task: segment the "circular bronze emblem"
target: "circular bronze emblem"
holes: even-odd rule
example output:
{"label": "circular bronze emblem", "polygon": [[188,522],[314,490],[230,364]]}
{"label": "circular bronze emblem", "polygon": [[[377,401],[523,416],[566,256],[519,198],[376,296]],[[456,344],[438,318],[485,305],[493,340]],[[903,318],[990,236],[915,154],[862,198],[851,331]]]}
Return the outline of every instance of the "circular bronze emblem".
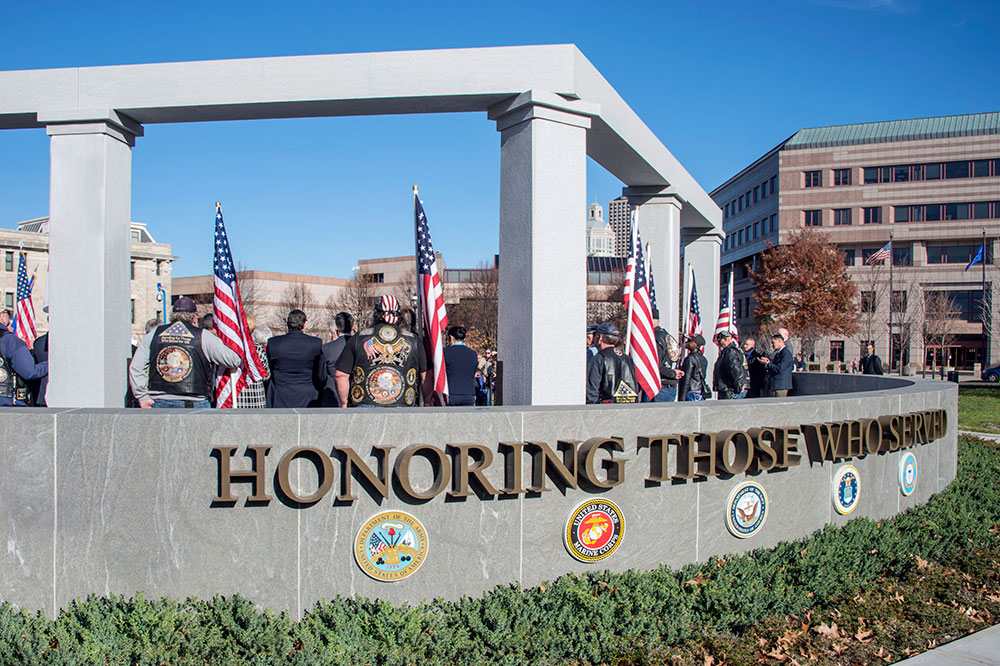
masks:
{"label": "circular bronze emblem", "polygon": [[396,402],[403,391],[403,376],[399,370],[390,366],[383,366],[376,369],[369,375],[367,384],[368,394],[374,402],[381,404],[390,404]]}
{"label": "circular bronze emblem", "polygon": [[182,348],[173,346],[163,348],[156,357],[156,369],[159,375],[165,380],[172,383],[180,382],[190,374],[192,367],[192,361],[188,351]]}
{"label": "circular bronze emblem", "polygon": [[381,326],[377,332],[377,336],[382,340],[386,342],[390,342],[396,339],[397,335],[397,332],[395,328],[390,326]]}
{"label": "circular bronze emblem", "polygon": [[404,396],[404,400],[407,405],[413,405],[415,402],[415,390],[412,388],[407,388]]}
{"label": "circular bronze emblem", "polygon": [[415,573],[426,558],[428,551],[428,540],[425,528],[414,516],[402,511],[386,511],[373,516],[362,525],[355,539],[354,550],[356,562],[365,574],[376,580],[390,582],[401,580]]}
{"label": "circular bronze emblem", "polygon": [[412,368],[407,371],[406,377],[406,381],[409,386],[415,384],[416,376],[416,370]]}
{"label": "circular bronze emblem", "polygon": [[356,404],[360,404],[364,398],[364,389],[360,386],[354,386],[351,390],[350,396],[352,401]]}
{"label": "circular bronze emblem", "polygon": [[356,384],[364,384],[364,374],[363,370],[359,367],[355,367],[353,374],[353,382]]}
{"label": "circular bronze emblem", "polygon": [[0,382],[6,382],[9,376],[8,372],[7,372],[6,368],[0,367]]}
{"label": "circular bronze emblem", "polygon": [[564,534],[564,544],[571,555],[576,559],[583,562],[595,562],[610,556],[620,544],[625,532],[625,521],[621,510],[615,503],[602,497],[585,501],[577,506],[569,515]]}

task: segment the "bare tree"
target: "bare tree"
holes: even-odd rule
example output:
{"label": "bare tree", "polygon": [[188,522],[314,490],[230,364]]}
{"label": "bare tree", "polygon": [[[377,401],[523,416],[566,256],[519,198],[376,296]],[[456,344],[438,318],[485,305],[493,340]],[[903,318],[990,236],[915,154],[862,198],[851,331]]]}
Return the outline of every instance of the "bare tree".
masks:
{"label": "bare tree", "polygon": [[295,282],[287,285],[283,291],[276,310],[271,316],[271,325],[274,330],[286,330],[286,317],[290,311],[296,309],[301,310],[305,313],[307,318],[305,332],[314,335],[322,335],[323,323],[323,315],[311,289],[305,284],[301,282]]}
{"label": "bare tree", "polygon": [[[871,341],[878,348],[880,339],[887,326],[887,315],[889,304],[886,297],[889,289],[887,270],[885,264],[865,265],[857,280],[860,292],[859,313],[858,321],[860,333],[864,341]],[[880,308],[880,304],[886,304],[886,309]]]}
{"label": "bare tree", "polygon": [[[467,328],[472,341],[468,344],[484,349],[497,349],[498,309],[498,270],[486,262],[480,262],[477,267],[470,272],[470,279],[462,284],[459,301],[449,306],[449,321],[453,324],[460,324]],[[446,294],[454,297],[455,293]]]}
{"label": "bare tree", "polygon": [[341,311],[347,312],[354,317],[357,331],[366,328],[377,298],[377,292],[376,285],[370,275],[356,268],[353,272],[348,285],[340,291],[338,297],[328,299],[326,306],[328,312],[334,313]]}
{"label": "bare tree", "polygon": [[893,333],[898,336],[900,353],[899,366],[899,374],[902,375],[904,370],[903,355],[904,350],[910,350],[913,342],[921,331],[924,312],[921,306],[922,292],[921,285],[914,274],[909,273],[907,277],[903,278],[902,289],[897,289],[892,297],[891,306],[894,306],[893,313]]}
{"label": "bare tree", "polygon": [[[948,365],[947,348],[955,342],[959,323],[959,316],[951,295],[945,291],[924,291],[923,332],[925,347],[937,348],[940,353],[940,376],[944,379],[944,367]],[[938,354],[932,354],[932,377],[937,363]]]}
{"label": "bare tree", "polygon": [[239,289],[244,311],[256,317],[260,314],[258,311],[262,305],[262,294],[259,289],[256,280],[251,276],[252,271],[243,263],[239,262],[237,266],[237,274]]}

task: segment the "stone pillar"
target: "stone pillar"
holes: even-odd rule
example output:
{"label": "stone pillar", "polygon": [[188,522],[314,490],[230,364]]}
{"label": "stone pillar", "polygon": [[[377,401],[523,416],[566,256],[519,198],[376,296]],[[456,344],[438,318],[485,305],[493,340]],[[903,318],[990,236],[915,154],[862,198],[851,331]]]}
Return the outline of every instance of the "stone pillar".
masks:
{"label": "stone pillar", "polygon": [[[711,339],[714,333],[719,311],[720,277],[720,253],[723,236],[721,231],[686,229],[682,230],[681,241],[684,247],[684,263],[693,265],[703,329],[706,341],[705,356],[708,362],[709,374],[711,378],[715,361],[718,355],[718,348]],[[688,294],[690,289],[688,273],[685,269],[684,295]],[[684,312],[687,312],[687,303],[684,303]]]}
{"label": "stone pillar", "polygon": [[586,140],[592,117],[600,111],[594,104],[567,100],[555,94],[530,91],[490,108],[489,117],[496,121],[501,137],[500,236],[498,356],[503,363],[503,398],[506,405],[564,405],[585,403],[586,253]]}
{"label": "stone pillar", "polygon": [[661,327],[676,338],[679,332],[680,300],[679,284],[681,279],[680,246],[680,217],[682,202],[675,193],[658,186],[648,187],[623,187],[623,194],[637,210],[638,227],[643,242],[649,244],[652,257],[651,266],[655,283]]}
{"label": "stone pillar", "polygon": [[50,138],[50,163],[49,315],[51,335],[50,374],[46,403],[52,407],[122,407],[126,388],[127,363],[130,356],[130,293],[129,289],[131,152],[135,137],[142,134],[141,126],[111,110],[92,112],[79,110],[65,113],[39,113],[38,120],[46,125]]}

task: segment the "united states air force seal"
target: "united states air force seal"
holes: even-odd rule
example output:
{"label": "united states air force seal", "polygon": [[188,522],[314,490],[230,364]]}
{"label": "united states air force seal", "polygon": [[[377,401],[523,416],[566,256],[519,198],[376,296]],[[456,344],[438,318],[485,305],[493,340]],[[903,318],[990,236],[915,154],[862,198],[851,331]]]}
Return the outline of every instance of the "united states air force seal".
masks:
{"label": "united states air force seal", "polygon": [[750,538],[759,532],[765,523],[769,506],[766,492],[762,486],[755,482],[745,482],[734,488],[729,495],[726,506],[726,517],[727,527],[731,534],[740,538]]}
{"label": "united states air force seal", "polygon": [[912,451],[905,452],[900,461],[899,474],[899,478],[900,490],[904,496],[909,496],[914,492],[918,475],[916,457]]}
{"label": "united states air force seal", "polygon": [[610,556],[620,544],[625,532],[625,520],[620,508],[614,502],[601,498],[596,498],[580,503],[570,514],[565,527],[564,544],[571,555],[576,559],[583,562],[595,562]]}
{"label": "united states air force seal", "polygon": [[386,511],[373,516],[363,524],[357,535],[354,546],[355,559],[363,572],[372,578],[380,581],[391,582],[404,579],[416,572],[426,558],[429,546],[425,527],[411,514],[401,511]]}
{"label": "united states air force seal", "polygon": [[838,513],[846,515],[850,513],[857,507],[860,495],[860,482],[858,470],[853,465],[846,465],[839,470],[834,477],[833,490],[833,498],[834,506]]}

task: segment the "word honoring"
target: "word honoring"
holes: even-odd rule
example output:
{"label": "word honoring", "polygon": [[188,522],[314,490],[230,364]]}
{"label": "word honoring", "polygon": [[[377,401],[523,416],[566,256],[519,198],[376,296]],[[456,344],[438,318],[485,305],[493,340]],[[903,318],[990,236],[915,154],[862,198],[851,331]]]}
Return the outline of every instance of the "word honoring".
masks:
{"label": "word honoring", "polygon": [[[551,491],[550,483],[563,490],[579,488],[598,493],[625,483],[624,439],[617,437],[595,437],[585,441],[559,440],[554,448],[544,442],[499,443],[498,452],[503,460],[491,476],[504,478],[502,485],[495,485],[488,475],[495,458],[492,448],[476,443],[449,444],[442,448],[428,444],[413,444],[402,449],[393,458],[393,446],[373,446],[374,470],[353,447],[335,447],[329,452],[313,447],[295,447],[279,459],[270,489],[285,501],[300,505],[314,505],[335,489],[335,458],[339,466],[336,502],[356,502],[355,481],[375,500],[388,499],[391,491],[406,501],[429,501],[444,492],[448,498],[528,495]],[[896,451],[940,439],[947,431],[947,413],[943,409],[866,419],[780,427],[766,427],[705,433],[699,432],[637,437],[636,454],[648,450],[648,483],[683,482],[688,480],[778,470],[801,464],[803,444],[810,462],[834,461]],[[249,504],[269,503],[267,458],[272,446],[250,445],[244,451],[251,469],[232,470],[232,461],[238,447],[217,445],[211,452],[218,462],[217,504],[232,505],[238,502],[232,491],[233,483],[250,484]],[[307,493],[292,483],[292,465],[297,459],[315,466],[317,484]],[[412,472],[414,458],[422,459],[432,473]],[[430,483],[418,488],[413,481],[430,478]]]}

